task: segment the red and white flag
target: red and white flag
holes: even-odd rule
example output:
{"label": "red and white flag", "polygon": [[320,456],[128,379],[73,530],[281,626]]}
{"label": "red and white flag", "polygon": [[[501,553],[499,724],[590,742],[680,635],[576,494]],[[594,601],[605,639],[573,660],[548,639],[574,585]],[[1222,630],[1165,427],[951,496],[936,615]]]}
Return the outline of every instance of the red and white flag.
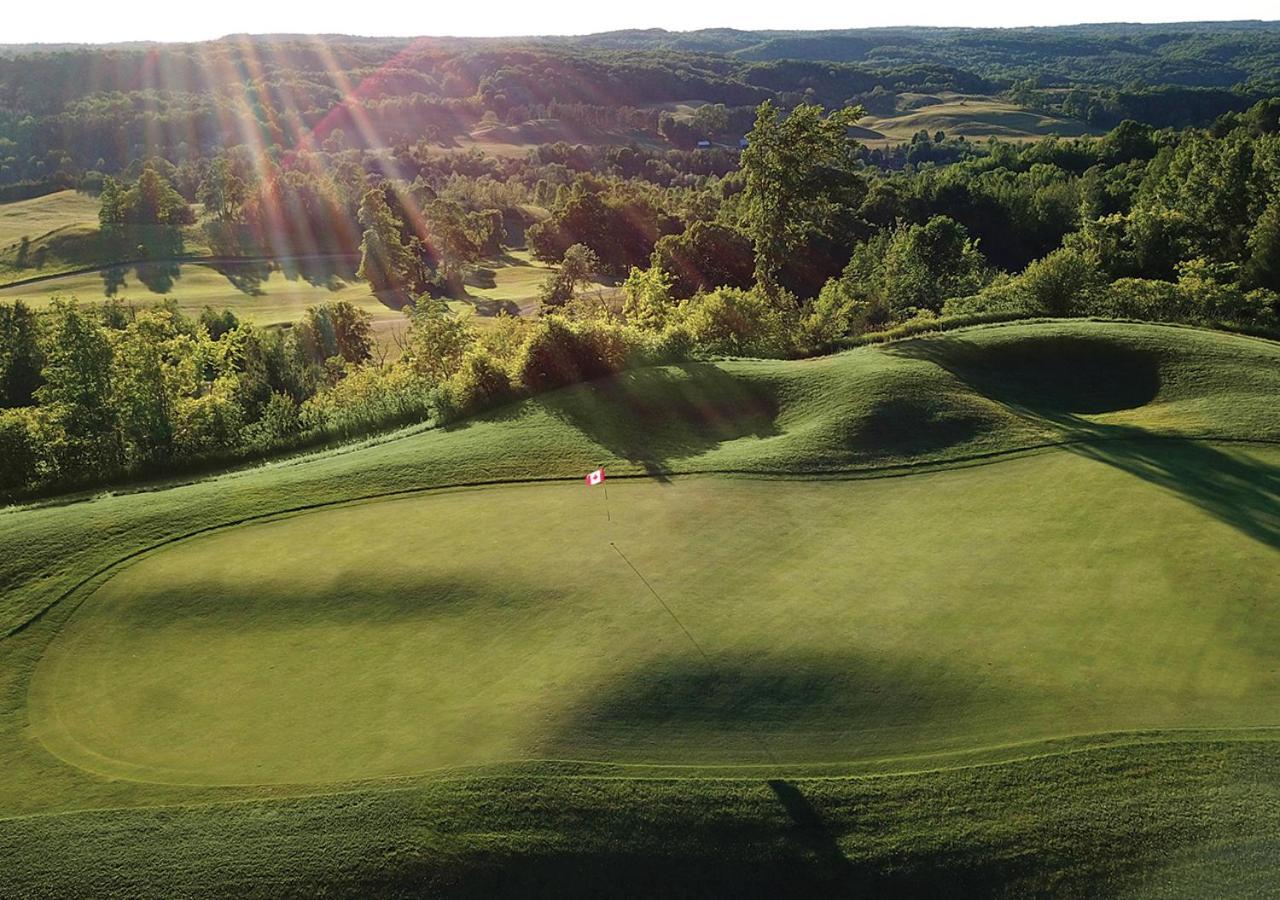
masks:
{"label": "red and white flag", "polygon": [[604,469],[601,467],[589,473],[585,476],[585,481],[588,486],[592,486],[602,484],[605,479]]}

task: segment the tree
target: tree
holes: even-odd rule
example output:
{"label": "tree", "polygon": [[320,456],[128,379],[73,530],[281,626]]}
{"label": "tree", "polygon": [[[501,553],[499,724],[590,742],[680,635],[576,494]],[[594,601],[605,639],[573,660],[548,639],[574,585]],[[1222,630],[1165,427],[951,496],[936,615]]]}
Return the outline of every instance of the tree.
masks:
{"label": "tree", "polygon": [[655,245],[651,261],[672,276],[671,295],[678,299],[685,299],[699,292],[722,286],[744,288],[750,286],[754,275],[753,249],[750,240],[740,232],[727,226],[705,221],[694,221],[683,234],[663,236]]}
{"label": "tree", "polygon": [[112,403],[112,347],[106,331],[96,319],[75,304],[56,300],[53,306],[43,348],[46,361],[43,371],[45,382],[35,393],[40,405],[49,408],[52,419],[66,437],[58,453],[65,476],[81,476],[88,473],[116,470],[122,461],[122,450],[117,429],[117,415]]}
{"label": "tree", "polygon": [[623,314],[628,322],[647,330],[660,331],[666,323],[674,307],[671,292],[673,280],[661,267],[653,266],[648,269],[633,268],[623,285],[624,300]]}
{"label": "tree", "polygon": [[406,312],[409,317],[409,326],[405,349],[409,363],[417,371],[441,381],[455,374],[467,349],[475,342],[474,334],[468,321],[451,313],[443,300],[433,299],[424,295]]}
{"label": "tree", "polygon": [[305,321],[294,327],[299,331],[299,340],[313,362],[321,364],[334,357],[351,364],[359,364],[368,360],[372,353],[372,339],[371,318],[369,313],[356,307],[348,301],[344,300],[308,308]]}
{"label": "tree", "polygon": [[361,259],[356,275],[369,281],[373,291],[404,290],[412,285],[416,262],[411,250],[401,239],[402,224],[393,214],[381,189],[374,188],[366,192],[361,200],[357,219],[364,230],[360,246]]}
{"label": "tree", "polygon": [[1267,288],[1274,291],[1280,291],[1280,193],[1267,206],[1251,232],[1248,241],[1249,254],[1244,271],[1244,281],[1248,286]]}
{"label": "tree", "polygon": [[825,231],[841,206],[856,206],[861,183],[855,172],[857,145],[848,135],[848,130],[863,114],[861,107],[847,107],[824,117],[822,107],[812,104],[800,104],[784,118],[769,100],[758,107],[757,118],[740,161],[746,178],[741,207],[744,231],[751,238],[756,254],[755,277],[768,294],[778,292],[778,276],[789,257],[816,233]]}
{"label": "tree", "polygon": [[539,300],[543,307],[561,306],[573,297],[577,290],[591,281],[592,274],[598,270],[600,263],[594,252],[589,248],[581,244],[576,244],[569,247],[565,252],[559,269],[545,280],[539,291]]}
{"label": "tree", "polygon": [[0,303],[0,407],[17,407],[31,405],[42,382],[43,355],[40,346],[40,324],[36,313],[19,300],[11,305]]}
{"label": "tree", "polygon": [[198,197],[208,211],[224,222],[234,220],[239,214],[242,206],[247,198],[247,188],[243,181],[235,173],[229,160],[224,157],[218,157],[210,166],[207,174],[199,186]]}
{"label": "tree", "polygon": [[427,208],[426,215],[432,248],[438,256],[441,270],[452,292],[460,291],[463,275],[467,266],[477,261],[482,255],[491,226],[489,218],[483,214],[469,214],[458,202],[437,198]]}

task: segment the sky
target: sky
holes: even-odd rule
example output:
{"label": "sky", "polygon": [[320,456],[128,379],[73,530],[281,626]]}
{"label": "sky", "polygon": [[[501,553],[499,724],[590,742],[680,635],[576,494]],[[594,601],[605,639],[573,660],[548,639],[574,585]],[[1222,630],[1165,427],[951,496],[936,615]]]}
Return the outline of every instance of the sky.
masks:
{"label": "sky", "polygon": [[235,33],[335,33],[398,36],[580,34],[627,28],[690,30],[709,27],[792,29],[852,28],[903,25],[935,25],[983,27],[1070,24],[1085,22],[1162,22],[1280,18],[1280,7],[1275,0],[1078,0],[1067,3],[1038,3],[1025,0],[967,1],[914,0],[910,3],[850,3],[831,0],[788,0],[782,3],[751,0],[645,0],[641,2],[555,2],[551,0],[435,0],[384,0],[380,2],[259,0],[215,0],[211,3],[177,3],[172,0],[63,0],[52,7],[30,2],[12,2],[0,18],[0,43],[100,43],[136,40],[175,41],[205,40]]}

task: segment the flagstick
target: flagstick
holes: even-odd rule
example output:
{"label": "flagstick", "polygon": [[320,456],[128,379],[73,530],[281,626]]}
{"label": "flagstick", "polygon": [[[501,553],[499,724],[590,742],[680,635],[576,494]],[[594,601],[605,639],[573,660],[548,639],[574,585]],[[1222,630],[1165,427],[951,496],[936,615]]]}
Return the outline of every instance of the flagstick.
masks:
{"label": "flagstick", "polygon": [[604,497],[606,509],[606,514],[607,522],[611,524],[611,515],[609,510],[607,490],[607,480],[602,482],[601,485],[603,488]]}

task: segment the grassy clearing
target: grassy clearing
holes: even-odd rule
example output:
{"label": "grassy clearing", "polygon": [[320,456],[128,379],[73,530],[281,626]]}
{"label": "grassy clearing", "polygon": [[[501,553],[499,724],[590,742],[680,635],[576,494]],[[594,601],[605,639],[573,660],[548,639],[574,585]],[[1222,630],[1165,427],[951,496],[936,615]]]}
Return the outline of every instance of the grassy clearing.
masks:
{"label": "grassy clearing", "polygon": [[865,143],[899,143],[908,140],[923,128],[932,134],[940,130],[953,137],[963,136],[971,140],[992,137],[1015,141],[1036,140],[1049,135],[1071,137],[1102,133],[1082,122],[1043,115],[988,96],[976,95],[942,94],[936,98],[939,102],[931,103],[890,116],[867,116],[859,121],[860,127],[875,133],[861,136]]}
{"label": "grassy clearing", "polygon": [[[0,513],[0,723],[0,854],[0,894],[349,893],[616,893],[643,871],[687,892],[778,895],[852,884],[889,891],[1096,894],[1258,890],[1276,875],[1274,782],[1280,761],[1268,729],[1277,686],[1268,602],[1275,595],[1280,519],[1280,421],[1280,345],[1183,328],[1070,321],[974,328],[799,362],[731,361],[643,371],[546,395],[446,431],[424,431],[192,483]],[[436,492],[274,517],[283,510],[467,482],[568,477],[575,482]],[[878,475],[923,463],[921,475],[853,481],[673,477],[680,472]],[[610,518],[576,477],[595,463],[650,478],[609,482]],[[607,541],[622,549],[704,649],[701,655]],[[969,468],[936,465],[1040,445],[1057,446]],[[178,542],[112,570],[114,562],[193,532],[270,516]],[[486,763],[427,777],[426,767]]]}

